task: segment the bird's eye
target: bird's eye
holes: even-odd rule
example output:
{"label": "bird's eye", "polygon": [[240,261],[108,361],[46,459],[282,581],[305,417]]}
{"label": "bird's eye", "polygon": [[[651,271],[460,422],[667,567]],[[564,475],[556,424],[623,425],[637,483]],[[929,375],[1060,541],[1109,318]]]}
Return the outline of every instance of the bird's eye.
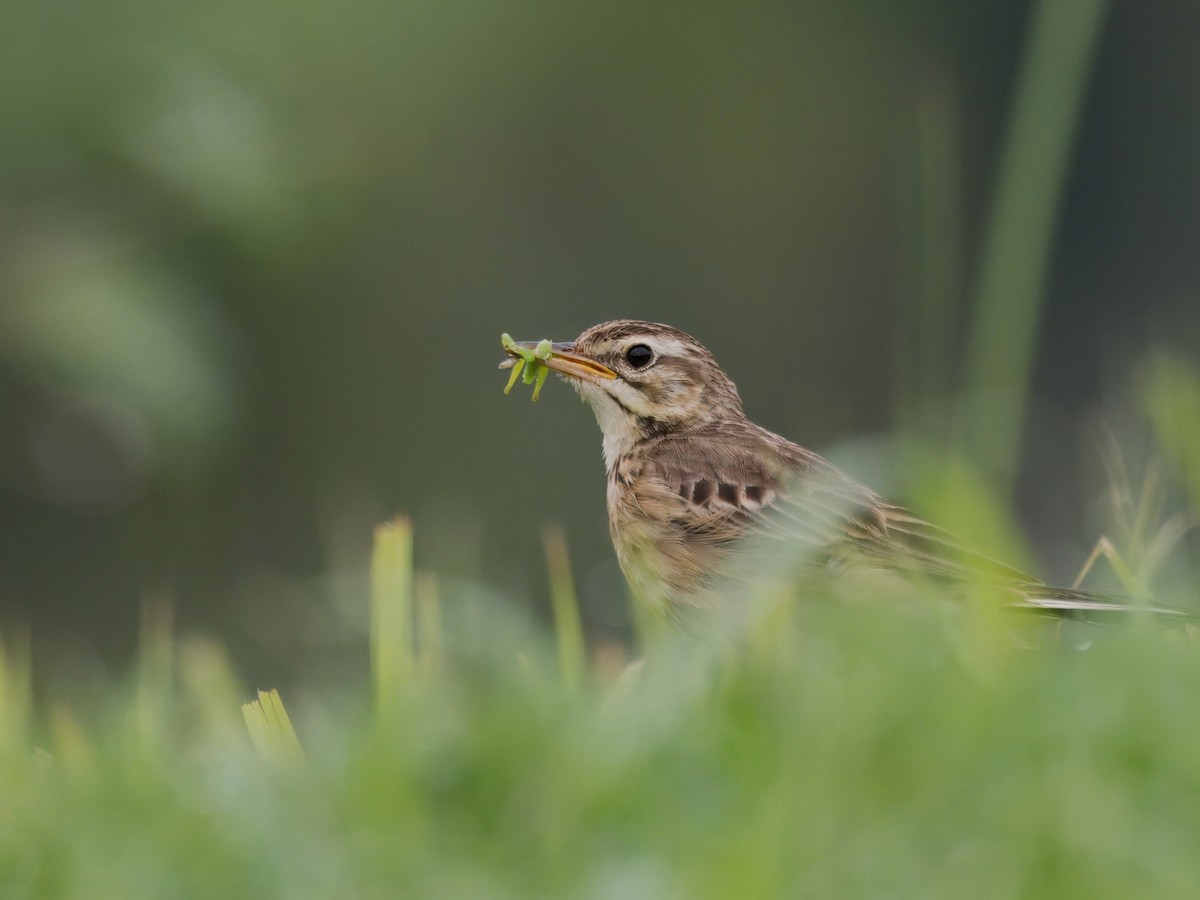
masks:
{"label": "bird's eye", "polygon": [[649,364],[654,358],[654,354],[650,347],[644,344],[635,344],[626,351],[626,359],[632,367],[638,369],[643,368]]}

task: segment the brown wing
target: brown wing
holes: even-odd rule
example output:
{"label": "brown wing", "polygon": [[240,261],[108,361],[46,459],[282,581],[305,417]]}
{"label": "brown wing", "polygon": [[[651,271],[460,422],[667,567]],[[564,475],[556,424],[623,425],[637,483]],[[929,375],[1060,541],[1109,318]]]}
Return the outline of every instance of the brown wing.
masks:
{"label": "brown wing", "polygon": [[649,455],[648,474],[671,494],[680,511],[674,524],[689,540],[726,544],[737,541],[752,546],[756,559],[773,556],[785,560],[812,560],[822,564],[842,564],[854,561],[890,568],[914,570],[944,578],[1031,586],[1037,581],[1015,569],[963,548],[945,531],[884,500],[861,483],[817,455],[759,428],[748,432],[742,424],[734,434],[715,430],[685,438],[663,438]]}
{"label": "brown wing", "polygon": [[681,512],[672,524],[680,542],[691,550],[709,550],[735,581],[780,564],[791,567],[806,561],[833,566],[862,564],[913,572],[957,582],[994,585],[1012,590],[1020,605],[1057,612],[1142,611],[1189,617],[1188,611],[1131,604],[1128,600],[1083,590],[1053,588],[1015,568],[963,547],[950,533],[889,502],[818,455],[754,426],[749,441],[744,423],[734,432],[715,431],[682,439],[664,438],[650,458],[648,473]]}

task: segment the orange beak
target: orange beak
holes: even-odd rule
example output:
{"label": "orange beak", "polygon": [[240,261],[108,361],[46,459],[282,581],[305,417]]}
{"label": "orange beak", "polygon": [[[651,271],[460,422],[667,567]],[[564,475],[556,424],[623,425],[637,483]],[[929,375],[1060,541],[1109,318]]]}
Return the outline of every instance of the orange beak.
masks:
{"label": "orange beak", "polygon": [[[550,357],[541,362],[550,369],[565,375],[586,380],[609,380],[617,378],[617,373],[602,364],[587,357],[575,353],[573,343],[553,343]],[[499,364],[501,369],[511,368],[519,357],[510,353],[510,357]],[[515,344],[523,349],[534,350],[539,344],[535,341],[519,341]]]}

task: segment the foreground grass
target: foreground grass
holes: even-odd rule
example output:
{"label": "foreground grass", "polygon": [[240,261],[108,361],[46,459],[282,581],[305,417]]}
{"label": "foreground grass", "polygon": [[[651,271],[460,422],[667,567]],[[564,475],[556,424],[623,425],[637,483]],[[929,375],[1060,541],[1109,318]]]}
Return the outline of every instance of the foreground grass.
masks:
{"label": "foreground grass", "polygon": [[[553,530],[545,535],[556,622],[553,636],[502,602],[439,597],[438,585],[412,575],[410,529],[400,521],[379,528],[371,574],[370,682],[316,686],[318,699],[285,707],[272,691],[251,699],[216,643],[175,639],[162,607],[147,608],[142,652],[131,683],[81,707],[31,699],[28,646],[10,636],[0,656],[0,896],[507,897],[1193,897],[1200,880],[1200,654],[1191,626],[1135,613],[1108,623],[1055,621],[1007,609],[992,596],[944,596],[931,586],[806,584],[743,600],[749,614],[719,642],[684,638],[646,625],[646,664],[623,674],[589,663],[581,637],[565,543]],[[1181,479],[1193,519],[1200,506],[1200,372],[1165,360],[1145,378],[1147,405],[1159,446]],[[1141,583],[1150,581],[1183,531],[1177,516],[1162,527],[1122,490],[1115,505],[1132,521],[1120,530]],[[1165,587],[1178,603],[1195,604],[1194,575],[1185,557]]]}
{"label": "foreground grass", "polygon": [[494,604],[447,614],[437,671],[390,659],[397,677],[355,708],[316,706],[296,721],[304,753],[263,751],[262,733],[252,742],[240,715],[241,694],[218,647],[152,637],[138,682],[85,723],[61,707],[32,711],[19,654],[8,653],[0,693],[0,885],[5,896],[164,897],[168,896],[675,897],[836,896],[1193,896],[1200,877],[1200,656],[1188,635],[1140,622],[1113,627],[1069,622],[1065,628],[999,611],[982,597],[975,605],[811,598],[764,607],[742,641],[715,651],[661,640],[641,673],[606,684],[561,677],[557,648],[514,614]]}

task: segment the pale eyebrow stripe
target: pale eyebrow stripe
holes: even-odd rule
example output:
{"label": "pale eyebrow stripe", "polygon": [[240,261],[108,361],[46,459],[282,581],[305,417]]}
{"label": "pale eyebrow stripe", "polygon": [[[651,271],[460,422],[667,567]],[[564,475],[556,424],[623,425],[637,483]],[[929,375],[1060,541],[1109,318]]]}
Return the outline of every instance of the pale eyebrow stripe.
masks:
{"label": "pale eyebrow stripe", "polygon": [[676,339],[649,336],[644,339],[635,336],[622,346],[622,353],[627,352],[630,347],[644,343],[651,347],[660,355],[687,356],[693,355],[691,346]]}

